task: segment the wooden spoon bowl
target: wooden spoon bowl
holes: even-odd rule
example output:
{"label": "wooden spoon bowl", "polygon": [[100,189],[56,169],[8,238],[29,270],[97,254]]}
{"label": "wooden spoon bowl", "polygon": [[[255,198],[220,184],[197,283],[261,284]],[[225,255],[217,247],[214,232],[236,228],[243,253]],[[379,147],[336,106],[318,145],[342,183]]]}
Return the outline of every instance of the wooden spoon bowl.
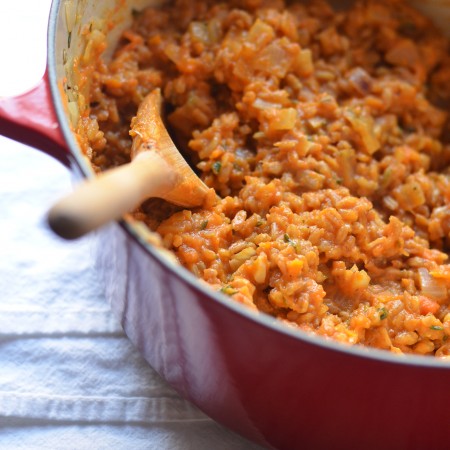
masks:
{"label": "wooden spoon bowl", "polygon": [[80,184],[73,192],[56,203],[48,212],[48,222],[52,230],[60,236],[67,239],[75,239],[111,221],[118,219],[135,208],[145,200],[152,197],[158,197],[180,206],[189,208],[202,205],[209,189],[198,177],[180,154],[169,135],[161,118],[161,91],[157,89],[148,94],[139,107],[136,117],[132,120],[130,134],[133,138],[131,153],[132,162],[104,172],[95,177]]}

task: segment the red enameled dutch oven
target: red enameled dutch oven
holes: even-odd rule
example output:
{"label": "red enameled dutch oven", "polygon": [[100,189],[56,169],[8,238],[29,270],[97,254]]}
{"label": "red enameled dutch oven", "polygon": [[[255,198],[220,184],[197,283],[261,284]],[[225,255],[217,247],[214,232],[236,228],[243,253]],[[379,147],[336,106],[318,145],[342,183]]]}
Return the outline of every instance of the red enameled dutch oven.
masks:
{"label": "red enameled dutch oven", "polygon": [[[282,449],[450,449],[450,364],[433,358],[412,356],[401,357],[383,351],[345,346],[293,330],[264,315],[251,312],[232,300],[207,288],[185,270],[175,265],[149,244],[136,225],[122,221],[107,226],[98,232],[98,271],[104,282],[107,295],[128,336],[154,368],[185,397],[218,422],[264,446]],[[80,177],[91,176],[92,171],[79,149],[70,127],[78,114],[72,96],[77,87],[73,83],[71,69],[74,58],[86,51],[81,28],[98,17],[97,26],[115,25],[108,33],[108,50],[114,47],[121,29],[131,20],[131,9],[140,9],[152,2],[125,0],[53,0],[49,22],[47,71],[41,83],[29,93],[15,98],[0,100],[0,133],[43,150],[58,159]],[[413,2],[438,22],[444,31],[448,29],[450,10],[448,0],[430,2]]]}

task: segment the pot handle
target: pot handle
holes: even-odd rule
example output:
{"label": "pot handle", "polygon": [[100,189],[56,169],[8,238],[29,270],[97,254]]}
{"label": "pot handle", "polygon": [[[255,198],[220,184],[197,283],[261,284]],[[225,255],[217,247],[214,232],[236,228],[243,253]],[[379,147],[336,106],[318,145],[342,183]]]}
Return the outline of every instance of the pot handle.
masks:
{"label": "pot handle", "polygon": [[70,167],[69,152],[59,125],[53,105],[50,89],[47,71],[38,85],[29,91],[19,96],[7,98],[0,98],[0,134],[9,138],[40,150],[55,158],[68,167]]}

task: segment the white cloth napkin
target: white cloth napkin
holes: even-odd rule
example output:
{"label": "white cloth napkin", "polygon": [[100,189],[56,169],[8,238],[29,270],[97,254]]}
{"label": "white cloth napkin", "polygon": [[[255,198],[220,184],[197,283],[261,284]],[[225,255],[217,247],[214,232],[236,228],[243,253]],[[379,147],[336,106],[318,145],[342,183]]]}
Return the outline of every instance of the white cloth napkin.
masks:
{"label": "white cloth napkin", "polygon": [[93,237],[69,243],[56,238],[44,225],[43,217],[50,204],[71,187],[69,172],[58,163],[45,155],[0,137],[0,448],[5,449],[209,449],[254,449],[259,448],[212,421],[196,408],[178,396],[141,357],[123,333],[120,326],[110,311],[92,266],[90,251]]}

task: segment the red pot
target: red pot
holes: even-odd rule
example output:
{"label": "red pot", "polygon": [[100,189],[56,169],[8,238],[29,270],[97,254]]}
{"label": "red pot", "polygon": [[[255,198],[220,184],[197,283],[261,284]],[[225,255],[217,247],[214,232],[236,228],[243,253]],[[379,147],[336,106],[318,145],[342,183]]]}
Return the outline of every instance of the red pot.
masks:
{"label": "red pot", "polygon": [[[445,449],[450,447],[450,438],[446,427],[450,422],[450,364],[432,358],[409,356],[399,357],[386,352],[345,346],[290,329],[267,316],[253,313],[226,297],[203,286],[190,273],[168,261],[144,239],[133,225],[123,222],[99,230],[98,270],[103,279],[108,299],[121,320],[126,333],[152,366],[185,397],[214,419],[246,437],[268,447],[284,449],[425,449]],[[83,21],[111,10],[111,2],[75,1],[62,2],[54,0],[50,17],[47,73],[39,85],[26,95],[0,101],[0,133],[41,149],[62,161],[72,171],[87,177],[90,172],[70,129],[66,93],[59,82],[65,77],[64,64],[70,52],[77,53],[82,46],[81,40],[70,49],[68,35],[77,36]],[[77,8],[77,20],[67,19],[67,8]],[[123,5],[116,19],[120,24],[127,5]]]}

